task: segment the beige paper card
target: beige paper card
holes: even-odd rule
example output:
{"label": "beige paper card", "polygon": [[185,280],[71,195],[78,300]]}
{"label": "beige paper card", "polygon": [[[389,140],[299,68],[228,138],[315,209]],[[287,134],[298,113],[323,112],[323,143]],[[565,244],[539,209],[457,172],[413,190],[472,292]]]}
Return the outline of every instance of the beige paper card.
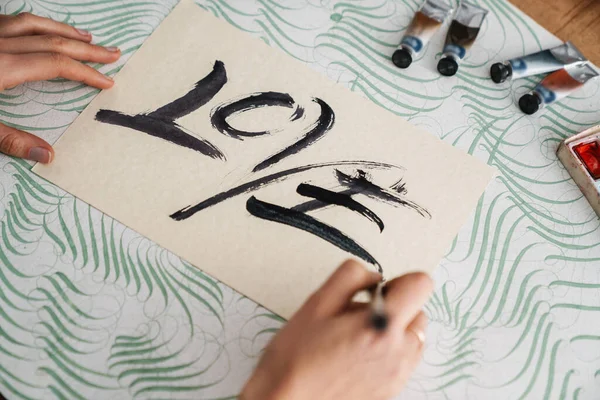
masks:
{"label": "beige paper card", "polygon": [[283,317],[290,317],[312,291],[346,258],[353,257],[382,270],[388,278],[416,270],[431,271],[439,262],[495,172],[491,168],[342,87],[291,58],[206,13],[189,0],[180,3],[117,76],[115,88],[99,94],[56,144],[56,160],[49,166],[37,165],[33,171],[163,246]]}

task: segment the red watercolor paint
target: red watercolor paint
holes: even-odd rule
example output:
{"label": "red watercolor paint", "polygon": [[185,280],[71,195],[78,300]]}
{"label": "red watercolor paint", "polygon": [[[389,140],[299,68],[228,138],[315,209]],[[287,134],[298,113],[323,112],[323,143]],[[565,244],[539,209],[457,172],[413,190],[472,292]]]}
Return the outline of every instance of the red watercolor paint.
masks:
{"label": "red watercolor paint", "polygon": [[589,172],[593,179],[600,179],[600,147],[597,141],[592,142],[583,143],[573,147],[573,151],[577,154],[586,167],[587,171]]}

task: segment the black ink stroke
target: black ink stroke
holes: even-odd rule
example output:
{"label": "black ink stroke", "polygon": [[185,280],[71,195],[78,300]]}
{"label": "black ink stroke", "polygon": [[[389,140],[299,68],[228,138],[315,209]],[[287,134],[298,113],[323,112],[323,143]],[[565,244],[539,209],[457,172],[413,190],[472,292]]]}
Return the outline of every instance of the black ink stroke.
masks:
{"label": "black ink stroke", "polygon": [[291,122],[296,121],[304,115],[304,109],[295,103],[294,99],[288,93],[272,92],[264,92],[260,93],[255,93],[239,100],[217,106],[211,113],[211,123],[213,127],[223,134],[240,140],[244,137],[255,137],[270,134],[274,132],[270,130],[251,132],[237,129],[232,127],[227,121],[228,118],[234,115],[261,107],[278,107],[295,108],[290,118]]}
{"label": "black ink stroke", "polygon": [[[344,207],[361,215],[375,223],[382,233],[384,227],[384,223],[372,210],[355,200],[348,194],[331,191],[314,185],[302,183],[297,188],[297,193],[303,196],[313,198],[326,205],[330,205],[332,204]],[[292,207],[293,211],[303,212],[295,207]]]}
{"label": "black ink stroke", "polygon": [[383,188],[370,181],[366,172],[358,169],[356,176],[350,176],[336,169],[336,174],[339,182],[345,186],[369,197],[380,200],[395,206],[402,206],[410,208],[414,210],[424,217],[431,218],[431,214],[426,209],[414,202],[405,198],[406,189],[404,185],[397,183],[390,189]]}
{"label": "black ink stroke", "polygon": [[198,138],[186,132],[178,125],[174,121],[198,109],[210,101],[222,88],[228,82],[224,64],[220,61],[216,61],[211,72],[204,78],[196,83],[195,87],[183,96],[150,113],[142,113],[135,115],[128,115],[116,111],[100,109],[94,118],[100,122],[130,128],[170,142],[174,144],[194,150],[215,159],[226,160],[225,155],[215,146],[206,140]]}
{"label": "black ink stroke", "polygon": [[[318,200],[312,200],[297,205],[292,208],[298,211],[305,212],[309,212],[328,207],[331,205],[326,204]],[[389,186],[392,191],[399,195],[406,195],[407,191],[406,184],[402,179]],[[336,193],[352,196],[363,192],[362,185],[356,185],[344,190],[341,190]],[[362,170],[362,172],[366,179],[366,174]],[[373,197],[377,200],[381,199],[378,197]],[[357,171],[357,175],[361,173]],[[338,172],[336,169],[336,174]]]}
{"label": "black ink stroke", "polygon": [[222,61],[217,60],[214,64],[213,69],[206,77],[197,82],[194,88],[185,95],[164,106],[159,108],[155,111],[148,114],[149,116],[167,121],[173,121],[195,111],[206,104],[213,99],[216,94],[221,90],[228,81],[225,66]]}
{"label": "black ink stroke", "polygon": [[123,114],[117,111],[107,110],[99,110],[95,117],[97,121],[129,128],[146,133],[151,136],[159,138],[180,146],[194,150],[212,158],[217,159],[225,160],[225,155],[215,146],[209,142],[191,135],[187,133],[174,122],[153,118],[147,115],[139,114],[134,116]]}
{"label": "black ink stroke", "polygon": [[391,189],[397,193],[403,195],[407,193],[406,184],[403,180],[400,180],[390,186],[390,190]]}
{"label": "black ink stroke", "polygon": [[282,181],[294,175],[314,169],[330,167],[352,166],[366,168],[370,168],[382,170],[403,170],[402,168],[391,164],[369,161],[358,160],[354,161],[337,161],[315,164],[311,164],[285,170],[262,177],[217,194],[193,206],[188,206],[170,215],[172,219],[179,221],[189,218],[198,212],[213,206],[236,196],[253,191],[265,186]]}
{"label": "black ink stroke", "polygon": [[286,158],[299,152],[309,146],[313,144],[324,136],[333,126],[335,122],[335,114],[331,107],[325,102],[318,98],[314,98],[313,102],[319,104],[321,111],[320,116],[307,133],[303,137],[293,144],[266,159],[253,168],[253,172],[257,172],[265,169],[277,163]]}
{"label": "black ink stroke", "polygon": [[[308,212],[317,210],[330,207],[330,204],[326,204],[318,200],[311,200],[297,205],[293,207],[294,210],[304,212]],[[336,193],[351,196],[360,192],[356,189],[345,189],[347,190],[342,190]]]}
{"label": "black ink stroke", "polygon": [[246,208],[249,213],[254,216],[266,220],[281,223],[304,231],[312,234],[326,241],[347,252],[352,254],[377,267],[378,271],[382,273],[382,269],[380,265],[371,254],[355,241],[337,229],[318,220],[304,213],[259,200],[255,197],[251,195],[246,204]]}

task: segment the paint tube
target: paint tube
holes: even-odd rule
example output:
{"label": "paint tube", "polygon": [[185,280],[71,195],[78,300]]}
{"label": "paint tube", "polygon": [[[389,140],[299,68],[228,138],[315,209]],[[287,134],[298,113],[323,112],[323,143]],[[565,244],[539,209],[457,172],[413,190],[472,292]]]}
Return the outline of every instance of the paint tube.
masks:
{"label": "paint tube", "polygon": [[468,2],[462,1],[450,26],[446,39],[442,57],[438,63],[437,68],[440,73],[445,76],[451,76],[455,75],[458,69],[459,62],[463,59],[475,40],[488,11],[478,6]]}
{"label": "paint tube", "polygon": [[584,64],[587,60],[571,42],[567,42],[553,48],[544,50],[522,57],[516,58],[500,63],[493,64],[490,69],[490,73],[492,80],[496,83],[501,83],[509,79],[517,79],[529,76],[547,73],[563,68],[578,64]]}
{"label": "paint tube", "polygon": [[545,77],[536,87],[532,92],[522,96],[519,101],[519,106],[522,111],[527,114],[532,114],[536,112],[545,105],[553,103],[567,96],[584,85],[588,81],[600,75],[588,64],[574,66],[556,71]]}
{"label": "paint tube", "polygon": [[399,46],[392,56],[392,60],[395,65],[400,68],[406,68],[413,62],[413,57],[419,54],[446,19],[452,13],[452,7],[440,0],[425,0],[421,7],[416,13],[405,33]]}

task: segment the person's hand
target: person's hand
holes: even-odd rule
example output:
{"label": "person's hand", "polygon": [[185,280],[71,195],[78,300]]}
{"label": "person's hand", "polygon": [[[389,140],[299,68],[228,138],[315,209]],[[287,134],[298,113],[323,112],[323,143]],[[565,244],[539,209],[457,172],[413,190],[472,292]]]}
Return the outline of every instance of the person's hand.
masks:
{"label": "person's hand", "polygon": [[388,282],[385,297],[385,305],[389,318],[388,328],[380,333],[369,325],[370,309],[368,305],[353,302],[352,298],[358,291],[370,288],[382,278],[379,274],[368,271],[357,262],[349,261],[341,266],[317,292],[313,294],[268,346],[254,373],[243,390],[240,399],[245,400],[315,400],[319,399],[336,400],[387,400],[398,394],[421,359],[427,318],[421,309],[432,291],[432,283],[429,277],[422,273],[409,274]]}
{"label": "person's hand", "polygon": [[[0,15],[0,92],[25,82],[51,79],[59,77],[81,82],[102,89],[110,88],[113,84],[113,80],[79,61],[86,61],[102,63],[113,63],[120,57],[120,50],[115,47],[106,48],[90,44],[92,37],[90,33],[52,20],[26,13],[15,16]],[[13,156],[45,163],[51,162],[54,156],[53,148],[45,141],[31,134],[0,124],[0,152]]]}

